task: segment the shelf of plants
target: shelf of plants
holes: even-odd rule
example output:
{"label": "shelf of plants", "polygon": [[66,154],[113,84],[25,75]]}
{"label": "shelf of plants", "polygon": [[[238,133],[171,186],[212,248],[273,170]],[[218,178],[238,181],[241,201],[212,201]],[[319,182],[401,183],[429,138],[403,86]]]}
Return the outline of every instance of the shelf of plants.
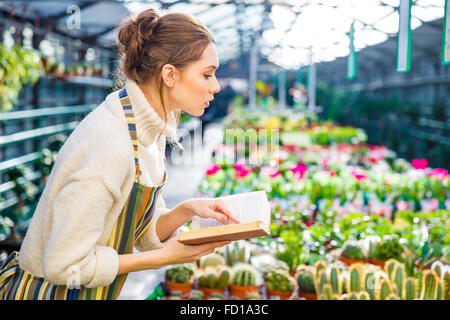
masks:
{"label": "shelf of plants", "polygon": [[[383,146],[368,145],[366,135],[362,130],[319,121],[314,114],[292,110],[251,112],[236,106],[224,121],[225,129],[240,128],[234,135],[225,130],[223,142],[215,147],[212,162],[198,188],[198,197],[216,197],[229,194],[265,189],[271,202],[272,220],[270,237],[235,242],[192,265],[172,265],[166,271],[166,282],[173,291],[166,299],[293,299],[386,300],[413,299],[434,300],[449,299],[450,218],[449,177],[447,169],[429,168],[426,159],[415,159],[410,162],[396,157],[395,153]],[[264,139],[248,133],[261,132],[261,129],[279,129],[275,145],[260,148]],[[246,133],[249,143],[233,143],[242,140]]]}

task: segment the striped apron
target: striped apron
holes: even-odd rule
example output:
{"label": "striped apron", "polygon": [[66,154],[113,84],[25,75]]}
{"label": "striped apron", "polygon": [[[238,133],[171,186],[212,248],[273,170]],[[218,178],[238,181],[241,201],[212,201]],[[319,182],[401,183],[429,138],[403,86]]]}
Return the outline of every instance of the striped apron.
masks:
{"label": "striped apron", "polygon": [[[129,133],[133,144],[136,173],[135,179],[129,196],[112,231],[107,245],[115,249],[118,254],[128,254],[133,252],[134,244],[145,232],[153,215],[158,197],[167,180],[167,172],[165,172],[162,184],[156,187],[146,186],[139,181],[141,174],[138,157],[138,148],[135,119],[126,90],[123,88],[119,93],[120,100],[127,120]],[[56,285],[50,283],[43,278],[35,276],[19,268],[19,252],[13,252],[7,259],[0,270],[0,300],[87,300],[94,299],[98,300],[117,299],[128,274],[117,275],[115,279],[109,286],[88,288],[82,286]]]}

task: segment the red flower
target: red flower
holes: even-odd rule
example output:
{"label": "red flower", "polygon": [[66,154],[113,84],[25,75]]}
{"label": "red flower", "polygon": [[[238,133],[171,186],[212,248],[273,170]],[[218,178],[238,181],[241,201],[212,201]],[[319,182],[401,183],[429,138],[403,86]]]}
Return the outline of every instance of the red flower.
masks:
{"label": "red flower", "polygon": [[416,169],[426,169],[428,166],[428,161],[425,159],[413,159],[411,162],[412,166]]}
{"label": "red flower", "polygon": [[331,177],[332,177],[336,176],[337,172],[333,170],[332,169],[329,173]]}
{"label": "red flower", "polygon": [[377,163],[378,162],[380,158],[378,157],[373,156],[371,157],[370,158],[370,162],[373,163]]}

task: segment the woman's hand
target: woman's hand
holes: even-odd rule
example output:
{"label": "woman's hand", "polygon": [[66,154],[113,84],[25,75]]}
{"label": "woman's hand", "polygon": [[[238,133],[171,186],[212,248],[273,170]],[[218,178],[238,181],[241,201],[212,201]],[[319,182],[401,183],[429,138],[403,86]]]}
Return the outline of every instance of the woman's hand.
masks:
{"label": "woman's hand", "polygon": [[224,224],[229,221],[233,221],[235,223],[240,223],[236,216],[233,214],[222,199],[208,198],[195,198],[184,201],[183,205],[190,211],[192,215],[195,215],[201,218],[212,218],[218,220]]}
{"label": "woman's hand", "polygon": [[160,249],[161,259],[165,265],[183,263],[194,263],[203,256],[214,252],[215,248],[220,247],[226,245],[230,243],[230,241],[213,242],[204,244],[194,245],[185,245],[180,242],[175,238],[174,238],[167,241],[165,245]]}
{"label": "woman's hand", "polygon": [[186,263],[194,263],[203,256],[214,252],[215,248],[229,244],[230,241],[215,242],[197,245],[184,245],[175,238],[168,240],[162,248],[154,250],[127,254],[119,254],[119,265],[118,274],[123,274],[131,272],[153,269],[157,269],[171,264]]}

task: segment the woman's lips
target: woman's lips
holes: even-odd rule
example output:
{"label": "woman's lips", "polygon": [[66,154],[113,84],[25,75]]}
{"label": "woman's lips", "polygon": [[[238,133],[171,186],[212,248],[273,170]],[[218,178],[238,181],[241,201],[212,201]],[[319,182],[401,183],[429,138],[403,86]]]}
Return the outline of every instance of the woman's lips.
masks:
{"label": "woman's lips", "polygon": [[210,103],[208,102],[207,101],[204,105],[206,106],[204,107],[209,107]]}

